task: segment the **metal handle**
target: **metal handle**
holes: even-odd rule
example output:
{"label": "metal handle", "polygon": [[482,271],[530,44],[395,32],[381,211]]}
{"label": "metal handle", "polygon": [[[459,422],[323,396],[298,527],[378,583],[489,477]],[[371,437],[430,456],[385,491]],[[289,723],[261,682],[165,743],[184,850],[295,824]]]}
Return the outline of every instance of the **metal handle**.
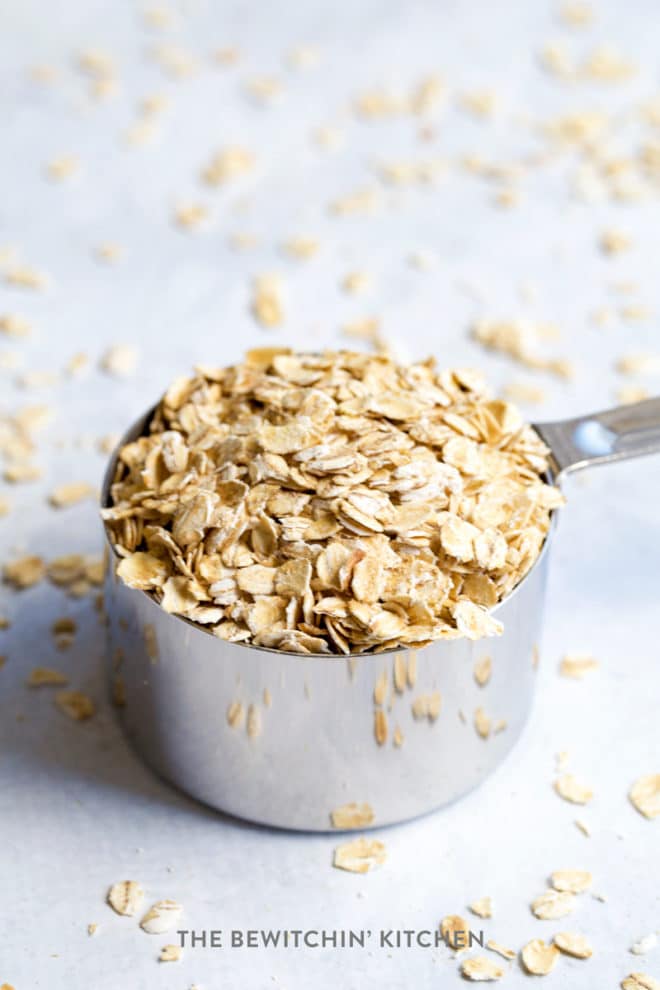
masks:
{"label": "metal handle", "polygon": [[535,424],[534,428],[550,449],[555,463],[557,476],[597,464],[606,463],[660,452],[660,397],[647,400],[563,421]]}

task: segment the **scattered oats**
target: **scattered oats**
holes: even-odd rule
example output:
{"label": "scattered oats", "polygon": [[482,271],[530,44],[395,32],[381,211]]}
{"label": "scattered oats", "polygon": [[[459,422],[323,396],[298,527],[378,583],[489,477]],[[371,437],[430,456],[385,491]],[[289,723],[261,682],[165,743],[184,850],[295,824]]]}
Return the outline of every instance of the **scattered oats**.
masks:
{"label": "scattered oats", "polygon": [[554,935],[554,944],[564,953],[576,958],[585,959],[590,958],[593,954],[593,949],[587,939],[583,935],[574,933],[562,932]]}
{"label": "scattered oats", "polygon": [[195,204],[190,203],[177,206],[174,212],[174,219],[176,224],[180,227],[186,229],[197,229],[209,220],[209,209],[204,205],[199,203]]}
{"label": "scattered oats", "polygon": [[7,284],[19,287],[36,290],[41,290],[45,288],[47,284],[47,280],[46,276],[39,272],[26,266],[15,266],[5,270],[5,280]]}
{"label": "scattered oats", "polygon": [[118,80],[108,77],[106,78],[93,79],[90,84],[90,93],[92,97],[99,100],[103,100],[115,96],[119,90]]}
{"label": "scattered oats", "polygon": [[500,955],[504,958],[510,961],[516,958],[516,952],[513,950],[500,944],[493,940],[488,940],[486,947],[492,951]]}
{"label": "scattered oats", "polygon": [[491,918],[493,910],[492,899],[490,896],[486,896],[475,901],[469,905],[469,910],[480,918]]}
{"label": "scattered oats", "polygon": [[284,309],[282,283],[278,275],[266,274],[257,277],[254,282],[254,291],[251,306],[253,315],[262,326],[268,328],[280,326],[284,321]]}
{"label": "scattered oats", "polygon": [[656,947],[658,939],[656,933],[651,932],[646,935],[639,938],[633,943],[630,949],[630,953],[637,955],[644,955]]}
{"label": "scattered oats", "polygon": [[303,260],[313,257],[318,251],[320,245],[316,239],[302,236],[296,236],[286,241],[282,246],[284,251],[293,257]]}
{"label": "scattered oats", "polygon": [[60,181],[68,178],[75,174],[79,169],[79,161],[75,156],[69,155],[63,155],[52,160],[47,164],[46,169],[48,177],[56,181]]}
{"label": "scattered oats", "polygon": [[587,890],[592,886],[593,878],[590,872],[579,870],[560,870],[552,873],[551,878],[552,887],[556,890],[562,892],[581,893]]}
{"label": "scattered oats", "polygon": [[485,656],[475,663],[474,670],[474,678],[478,685],[482,687],[488,683],[491,677],[492,671],[492,658],[489,656]]}
{"label": "scattered oats", "polygon": [[124,916],[134,916],[140,908],[144,898],[144,891],[140,884],[136,881],[123,881],[114,884],[110,888],[107,895],[107,899],[108,903],[117,914]]}
{"label": "scattered oats", "polygon": [[494,203],[499,206],[507,208],[517,206],[520,201],[520,192],[515,188],[511,187],[498,190],[494,197]]}
{"label": "scattered oats", "polygon": [[639,972],[629,974],[621,983],[622,990],[660,990],[660,981],[646,974]]}
{"label": "scattered oats", "polygon": [[251,249],[257,246],[259,242],[255,235],[245,232],[235,232],[230,235],[228,239],[229,245],[235,250],[246,250]]}
{"label": "scattered oats", "polygon": [[13,337],[25,337],[31,334],[32,330],[31,324],[24,318],[18,315],[12,314],[7,314],[0,317],[0,332]]}
{"label": "scattered oats", "polygon": [[71,506],[96,495],[96,489],[91,485],[85,482],[69,482],[61,485],[55,488],[49,496],[49,502],[53,507],[60,508]]}
{"label": "scattered oats", "polygon": [[166,899],[157,902],[149,909],[140,922],[140,927],[146,932],[150,934],[162,934],[167,932],[174,928],[178,924],[182,911],[182,906],[174,900]]}
{"label": "scattered oats", "polygon": [[396,748],[400,748],[403,744],[404,738],[401,728],[397,725],[395,728],[393,735],[393,744]]}
{"label": "scattered oats", "polygon": [[57,81],[59,74],[58,70],[53,66],[46,64],[37,64],[29,68],[28,72],[30,80],[37,82],[47,84],[51,84]]}
{"label": "scattered oats", "polygon": [[96,935],[99,929],[99,925],[96,923],[89,923],[87,926],[87,932],[89,937]]}
{"label": "scattered oats", "polygon": [[34,585],[42,580],[46,572],[45,563],[41,557],[34,555],[27,555],[4,565],[3,570],[3,580],[17,589],[24,590]]}
{"label": "scattered oats", "polygon": [[320,58],[320,53],[316,47],[309,45],[300,45],[291,50],[286,56],[286,61],[289,66],[295,69],[307,69],[318,65]]}
{"label": "scattered oats", "polygon": [[475,116],[484,118],[493,116],[497,108],[498,101],[497,94],[492,90],[478,90],[460,94],[459,99],[459,106]]}
{"label": "scattered oats", "polygon": [[18,367],[22,360],[22,356],[15,352],[3,351],[0,354],[0,369],[12,370]]}
{"label": "scattered oats", "polygon": [[560,11],[560,18],[567,24],[573,27],[582,27],[591,24],[594,18],[594,12],[592,6],[582,0],[570,0],[561,6]]}
{"label": "scattered oats", "polygon": [[12,483],[21,483],[39,480],[42,476],[42,469],[35,465],[26,462],[24,463],[18,463],[10,464],[4,469],[3,476],[6,481]]}
{"label": "scattered oats", "polygon": [[[541,480],[549,452],[511,404],[489,398],[479,374],[466,370],[436,372],[432,361],[402,367],[388,357],[344,351],[301,355],[276,347],[251,350],[242,365],[227,369],[198,368],[195,378],[177,380],[164,396],[145,435],[122,448],[112,491],[113,505],[103,510],[110,538],[120,556],[119,577],[142,586],[167,611],[183,615],[223,639],[307,654],[360,652],[404,646],[420,648],[436,639],[499,634],[501,626],[487,610],[513,588],[534,562],[544,542],[552,509],[562,502],[559,493]],[[441,706],[436,692],[416,700],[417,717],[435,720]],[[375,717],[378,739],[386,740],[391,731],[383,714]],[[407,685],[415,685],[415,658],[409,655]],[[514,528],[509,523],[514,505],[522,515]],[[86,575],[83,571],[65,582],[68,588]],[[400,669],[397,691],[406,686]]]}
{"label": "scattered oats", "polygon": [[283,89],[281,81],[274,77],[270,77],[265,76],[251,79],[245,83],[245,90],[253,99],[262,104],[267,104],[272,102],[281,97]]}
{"label": "scattered oats", "polygon": [[575,819],[574,823],[579,830],[587,837],[591,837],[591,832],[589,826],[581,819]]}
{"label": "scattered oats", "polygon": [[474,726],[477,733],[482,739],[488,739],[491,733],[492,727],[492,719],[484,712],[483,708],[479,707],[474,711]]}
{"label": "scattered oats", "polygon": [[505,974],[505,969],[488,958],[483,956],[477,956],[463,962],[461,968],[461,972],[464,977],[474,982],[481,981],[495,981],[501,979]]}
{"label": "scattered oats", "polygon": [[608,254],[616,254],[621,253],[631,248],[632,244],[632,240],[629,234],[615,229],[608,229],[603,231],[600,237],[600,246],[603,251]]}
{"label": "scattered oats", "polygon": [[535,353],[534,346],[536,341],[545,339],[548,335],[548,325],[520,319],[505,321],[498,321],[481,319],[472,327],[472,337],[486,349],[507,355],[524,366],[532,369],[545,371],[562,378],[572,378],[573,371],[569,362],[564,359],[546,358]]}
{"label": "scattered oats", "polygon": [[118,262],[122,257],[124,253],[123,247],[119,244],[115,242],[102,242],[94,248],[94,254],[98,260],[112,264]]}
{"label": "scattered oats", "polygon": [[525,945],[521,951],[521,956],[523,964],[527,972],[531,974],[540,976],[547,975],[554,969],[560,954],[559,949],[553,944],[547,944],[539,939],[534,939]]}
{"label": "scattered oats", "polygon": [[421,79],[413,89],[409,96],[409,108],[410,112],[419,115],[427,114],[435,110],[445,95],[446,89],[442,79],[438,76],[429,76]]}
{"label": "scattered oats", "polygon": [[215,154],[209,163],[203,170],[201,174],[202,180],[212,186],[218,186],[252,171],[255,165],[255,157],[251,151],[239,146],[230,146]]}
{"label": "scattered oats", "polygon": [[440,924],[440,930],[446,945],[454,950],[457,954],[466,950],[469,946],[469,924],[463,917],[456,915],[447,915],[442,920]]}
{"label": "scattered oats", "polygon": [[179,47],[169,44],[156,46],[151,52],[152,56],[166,74],[175,79],[181,79],[189,77],[198,70],[198,62],[190,53]]}
{"label": "scattered oats", "polygon": [[353,802],[335,809],[330,815],[333,828],[342,829],[353,829],[367,827],[373,823],[374,819],[374,811],[367,802],[360,804]]}
{"label": "scattered oats", "polygon": [[344,336],[351,338],[364,340],[372,343],[375,347],[379,347],[382,343],[382,339],[380,335],[380,321],[378,317],[365,317],[348,322],[341,327],[341,331]]}
{"label": "scattered oats", "polygon": [[233,66],[239,62],[241,55],[240,50],[235,47],[224,47],[213,52],[212,59],[223,66]]}
{"label": "scattered oats", "polygon": [[168,107],[169,103],[167,96],[157,93],[146,97],[140,101],[139,110],[143,116],[148,117],[161,113]]}
{"label": "scattered oats", "polygon": [[566,891],[548,890],[541,895],[532,902],[531,908],[534,915],[541,920],[554,920],[565,916],[571,913],[575,907],[575,897],[573,893]]}
{"label": "scattered oats", "polygon": [[560,666],[560,672],[562,676],[577,679],[582,679],[586,674],[599,669],[600,665],[596,659],[589,655],[566,654],[561,661]]}
{"label": "scattered oats", "polygon": [[377,189],[367,187],[337,199],[330,203],[330,212],[340,216],[345,216],[357,214],[366,214],[371,213],[376,209],[379,199]]}
{"label": "scattered oats", "polygon": [[146,144],[154,138],[157,132],[156,126],[152,119],[141,119],[126,130],[124,134],[124,138],[127,144],[131,146],[137,146]]}
{"label": "scattered oats", "polygon": [[94,78],[111,77],[115,75],[115,66],[114,61],[110,55],[99,49],[94,48],[84,50],[79,53],[77,57],[77,64],[79,69],[86,74]]}
{"label": "scattered oats", "polygon": [[7,515],[10,511],[11,507],[11,504],[8,499],[7,499],[0,495],[0,518]]}
{"label": "scattered oats", "polygon": [[127,377],[133,374],[136,368],[138,357],[138,350],[129,344],[116,344],[109,348],[102,357],[100,364],[101,369],[113,376],[118,377]]}
{"label": "scattered oats", "polygon": [[660,774],[650,774],[638,778],[633,785],[629,793],[629,799],[636,809],[649,820],[660,816]]}
{"label": "scattered oats", "polygon": [[446,164],[444,160],[416,161],[405,160],[386,163],[378,166],[377,170],[382,180],[388,184],[401,186],[433,182],[446,171]]}
{"label": "scattered oats", "polygon": [[549,42],[542,47],[540,54],[540,62],[543,68],[557,76],[566,79],[574,77],[575,73],[575,67],[566,46],[563,42]]}
{"label": "scattered oats", "polygon": [[554,787],[557,794],[565,800],[575,804],[585,805],[593,798],[593,792],[591,788],[577,780],[572,774],[566,774],[554,781]]}
{"label": "scattered oats", "polygon": [[373,89],[362,93],[355,99],[355,112],[363,118],[374,119],[384,118],[405,113],[408,109],[407,102],[403,96],[397,95],[381,89]]}
{"label": "scattered oats", "polygon": [[660,356],[651,354],[631,354],[620,357],[616,364],[616,370],[622,374],[656,374],[660,373]]}
{"label": "scattered oats", "polygon": [[58,380],[58,373],[48,370],[39,371],[35,370],[18,375],[16,379],[16,383],[19,387],[28,389],[48,387],[54,385]]}
{"label": "scattered oats", "polygon": [[320,147],[326,150],[337,150],[343,146],[345,138],[344,133],[340,128],[327,126],[318,128],[314,131],[312,136],[315,143]]}
{"label": "scattered oats", "polygon": [[77,376],[83,372],[89,365],[89,358],[84,352],[75,353],[68,362],[65,369],[66,373],[73,377]]}
{"label": "scattered oats", "polygon": [[629,322],[648,321],[653,315],[649,308],[641,304],[628,304],[620,308],[619,313],[623,320]]}
{"label": "scattered oats", "polygon": [[434,269],[437,265],[437,256],[428,251],[418,250],[411,252],[408,256],[408,264],[419,271],[429,271]]}
{"label": "scattered oats", "polygon": [[182,957],[182,949],[179,945],[169,944],[162,947],[159,959],[160,962],[172,962],[179,961]]}
{"label": "scattered oats", "polygon": [[174,24],[176,20],[174,14],[170,9],[163,7],[145,9],[142,12],[142,16],[146,25],[155,29],[164,29],[171,28]]}
{"label": "scattered oats", "polygon": [[334,851],[333,866],[337,868],[351,872],[363,874],[374,868],[383,864],[386,858],[386,849],[384,844],[378,840],[361,837],[336,847]]}
{"label": "scattered oats", "polygon": [[55,686],[62,686],[68,684],[69,680],[67,676],[60,672],[54,669],[43,667],[35,667],[30,673],[26,682],[28,687]]}
{"label": "scattered oats", "polygon": [[4,616],[0,615],[0,631],[10,628],[10,622],[8,618]]}
{"label": "scattered oats", "polygon": [[614,82],[625,81],[634,75],[637,70],[635,65],[617,51],[612,44],[603,44],[592,51],[580,67],[580,75],[584,78],[606,82]]}
{"label": "scattered oats", "polygon": [[591,320],[597,327],[607,327],[612,325],[615,320],[615,312],[609,307],[599,307],[591,313]]}

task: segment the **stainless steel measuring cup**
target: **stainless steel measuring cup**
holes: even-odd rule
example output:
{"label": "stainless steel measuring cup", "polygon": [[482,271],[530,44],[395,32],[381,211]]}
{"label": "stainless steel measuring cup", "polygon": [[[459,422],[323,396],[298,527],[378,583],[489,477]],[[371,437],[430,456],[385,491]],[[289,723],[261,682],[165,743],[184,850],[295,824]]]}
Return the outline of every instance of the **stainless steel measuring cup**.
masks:
{"label": "stainless steel measuring cup", "polygon": [[[363,805],[361,827],[396,823],[447,804],[476,786],[500,764],[519,736],[530,709],[537,663],[545,584],[556,518],[539,557],[521,583],[493,610],[505,626],[502,637],[473,642],[463,639],[437,642],[416,653],[406,649],[350,657],[306,656],[222,641],[187,620],[164,612],[148,594],[128,587],[115,575],[116,555],[110,545],[105,598],[108,623],[110,679],[126,733],[139,754],[158,774],[199,800],[238,817],[278,827],[322,831],[332,828],[332,811],[351,802]],[[534,426],[552,451],[551,480],[559,482],[566,473],[593,465],[660,452],[660,397],[595,414]],[[107,506],[118,453],[114,453],[106,472],[101,505]],[[126,433],[120,446],[145,432],[151,411]]]}

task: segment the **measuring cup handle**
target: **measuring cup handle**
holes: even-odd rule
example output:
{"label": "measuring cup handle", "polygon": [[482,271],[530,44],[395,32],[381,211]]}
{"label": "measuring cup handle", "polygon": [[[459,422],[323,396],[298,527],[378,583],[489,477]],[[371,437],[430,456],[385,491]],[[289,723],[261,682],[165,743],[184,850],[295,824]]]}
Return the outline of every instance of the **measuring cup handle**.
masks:
{"label": "measuring cup handle", "polygon": [[562,421],[535,424],[534,428],[550,449],[554,460],[557,476],[597,464],[606,463],[660,452],[660,397]]}

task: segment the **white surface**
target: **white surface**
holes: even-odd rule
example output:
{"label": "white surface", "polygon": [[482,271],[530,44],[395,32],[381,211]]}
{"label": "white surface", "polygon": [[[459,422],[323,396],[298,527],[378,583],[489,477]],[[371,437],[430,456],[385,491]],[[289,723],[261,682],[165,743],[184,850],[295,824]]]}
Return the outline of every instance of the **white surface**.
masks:
{"label": "white surface", "polygon": [[[91,439],[121,429],[193,361],[228,363],[254,344],[333,345],[343,320],[374,314],[411,356],[485,366],[495,383],[533,379],[503,358],[486,357],[467,337],[474,317],[528,315],[558,322],[563,336],[548,351],[573,357],[578,373],[570,385],[539,375],[549,402],[529,414],[549,418],[613,404],[617,355],[657,347],[657,321],[598,330],[587,319],[594,306],[618,302],[611,280],[638,280],[643,301],[659,313],[657,201],[638,205],[578,203],[567,194],[566,159],[528,175],[519,209],[497,210],[488,184],[457,169],[435,187],[382,189],[384,208],[372,217],[330,217],[328,200],[378,181],[371,168],[379,161],[441,157],[454,161],[467,151],[505,162],[538,146],[513,120],[596,106],[627,106],[658,91],[658,13],[652,2],[599,3],[594,27],[580,33],[558,23],[551,2],[399,2],[247,4],[189,2],[172,33],[144,28],[136,3],[5,0],[0,23],[2,118],[1,242],[15,244],[26,262],[51,274],[53,286],[41,294],[3,286],[0,310],[22,313],[36,325],[32,338],[0,346],[20,355],[23,369],[59,369],[80,349],[93,359],[89,375],[36,393],[17,389],[12,371],[1,371],[4,410],[44,400],[57,414],[39,445],[45,481],[10,490],[14,511],[0,522],[3,561],[19,548],[44,554],[101,550],[93,504],[56,513],[45,504],[48,490],[63,479],[100,481],[103,464]],[[107,886],[122,878],[140,879],[150,900],[170,896],[184,903],[186,928],[433,928],[446,913],[465,913],[467,902],[489,893],[497,906],[486,935],[515,948],[561,929],[584,931],[596,947],[592,961],[562,959],[547,985],[565,988],[614,987],[627,972],[642,969],[660,978],[660,949],[641,959],[627,952],[635,938],[660,927],[658,825],[635,813],[625,795],[636,776],[659,770],[658,580],[660,460],[609,467],[573,484],[556,544],[536,709],[521,743],[494,779],[452,808],[382,834],[389,856],[382,870],[361,878],[330,868],[334,838],[273,833],[226,819],[183,798],[153,778],[129,752],[103,696],[101,632],[90,602],[72,602],[46,584],[21,594],[1,591],[13,627],[0,636],[8,661],[0,676],[0,983],[51,990],[168,990],[282,987],[421,988],[461,985],[457,963],[446,950],[194,950],[173,966],[155,962],[165,937],[149,937],[103,904]],[[493,85],[502,96],[503,112],[487,124],[449,108],[437,121],[435,141],[422,142],[410,117],[359,124],[349,110],[355,91],[390,81],[405,88],[432,72],[442,72],[452,91]],[[637,78],[623,85],[557,84],[539,70],[535,54],[544,42],[563,37],[577,54],[612,38],[641,64]],[[589,868],[606,903],[584,894],[575,915],[558,923],[536,921],[528,908],[553,869]],[[87,725],[72,724],[53,709],[50,689],[28,693],[24,677],[36,663],[61,667],[100,703],[100,714]],[[268,333],[252,323],[247,304],[253,274],[280,270],[288,295],[286,327]],[[87,83],[71,65],[75,51],[95,45],[112,53],[118,62],[122,93],[107,104],[89,101]],[[200,186],[197,175],[215,149],[236,142],[255,149],[256,173],[215,191]],[[131,149],[122,141],[139,99],[155,91],[171,97],[154,144]],[[183,45],[204,62],[196,77],[174,82],[143,55],[158,39]],[[561,802],[551,788],[556,753],[568,749],[571,767],[597,794],[586,810]],[[140,376],[123,382],[105,377],[93,367],[106,345],[132,340],[141,347]],[[283,78],[284,96],[273,108],[257,108],[243,95],[244,80],[269,73]],[[182,233],[170,221],[179,200],[209,203],[214,221],[205,232]],[[603,669],[579,683],[558,677],[558,662],[564,651],[593,652]],[[633,250],[612,260],[598,254],[596,240],[606,224],[633,234]],[[50,622],[60,614],[75,615],[81,627],[73,649],[59,655],[50,641]],[[284,258],[277,245],[296,233],[318,236],[322,250],[308,263]],[[283,68],[283,53],[306,41],[319,45],[321,64],[302,73]],[[82,172],[68,183],[50,183],[43,164],[63,152],[80,156]],[[321,151],[310,142],[311,129],[336,122],[347,134],[342,151]],[[347,297],[337,283],[353,267],[372,272],[375,285],[365,296]],[[105,239],[125,245],[126,258],[116,266],[99,265],[91,249]],[[42,87],[26,79],[26,68],[40,61],[60,67],[60,82]],[[210,66],[208,52],[235,43],[244,53],[237,69]],[[253,232],[258,248],[238,254],[226,245],[231,231]],[[423,248],[438,256],[432,272],[414,271],[406,257]],[[504,984],[520,988],[530,980],[514,962]],[[538,290],[534,305],[521,300],[520,286],[531,281]],[[576,816],[591,823],[591,840],[572,824]],[[88,922],[101,924],[96,938],[86,937]]]}

